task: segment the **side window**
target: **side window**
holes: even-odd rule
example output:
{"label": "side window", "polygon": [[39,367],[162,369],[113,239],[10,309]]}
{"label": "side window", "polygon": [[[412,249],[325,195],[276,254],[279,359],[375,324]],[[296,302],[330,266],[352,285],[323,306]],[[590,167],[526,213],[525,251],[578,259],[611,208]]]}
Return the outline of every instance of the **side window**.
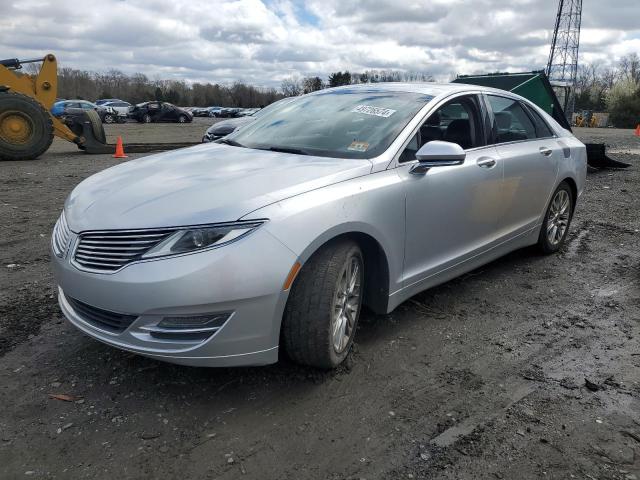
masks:
{"label": "side window", "polygon": [[530,114],[534,121],[535,126],[538,138],[545,138],[552,137],[555,135],[546,122],[538,112],[533,108],[527,105],[524,106]]}
{"label": "side window", "polygon": [[405,148],[399,158],[399,162],[405,162],[417,159],[415,156],[419,149],[420,135],[419,133],[416,133]]}
{"label": "side window", "polygon": [[492,95],[488,95],[488,99],[494,115],[495,121],[495,127],[494,127],[496,143],[503,143],[533,139],[537,138],[536,128],[521,104],[514,100],[504,97]]}
{"label": "side window", "polygon": [[486,144],[482,138],[482,132],[477,104],[471,96],[463,96],[450,101],[431,114],[421,126],[399,157],[400,162],[415,160],[415,154],[422,146],[431,141],[437,140],[455,143],[466,149],[474,148]]}

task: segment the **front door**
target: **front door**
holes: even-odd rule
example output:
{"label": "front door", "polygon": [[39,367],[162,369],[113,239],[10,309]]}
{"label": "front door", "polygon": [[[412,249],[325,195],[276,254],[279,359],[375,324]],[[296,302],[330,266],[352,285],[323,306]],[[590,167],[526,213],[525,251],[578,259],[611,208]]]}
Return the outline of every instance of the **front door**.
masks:
{"label": "front door", "polygon": [[406,234],[404,280],[404,286],[413,285],[474,256],[485,250],[494,241],[499,220],[498,216],[500,199],[502,194],[503,162],[499,159],[495,147],[486,145],[483,118],[477,97],[467,95],[450,101],[428,117],[412,142],[415,149],[432,140],[449,141],[461,145],[467,154],[463,165],[433,167],[422,176],[411,173],[411,151],[400,158],[409,164],[398,169],[406,187]]}

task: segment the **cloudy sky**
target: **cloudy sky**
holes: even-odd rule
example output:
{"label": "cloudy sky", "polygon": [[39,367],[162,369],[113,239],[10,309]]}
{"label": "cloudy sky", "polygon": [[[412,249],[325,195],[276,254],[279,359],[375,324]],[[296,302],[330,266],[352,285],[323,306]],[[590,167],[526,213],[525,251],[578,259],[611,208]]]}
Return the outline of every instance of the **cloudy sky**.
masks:
{"label": "cloudy sky", "polygon": [[[63,66],[98,71],[116,68],[129,73],[142,72],[152,78],[181,78],[191,81],[227,82],[241,80],[258,85],[278,86],[283,78],[293,75],[318,75],[324,78],[331,72],[340,70],[393,69],[427,72],[445,81],[455,74],[539,69],[545,66],[557,7],[557,0],[266,0],[0,0],[0,58],[30,57],[53,51]],[[640,4],[638,0],[584,0],[581,45],[581,61],[613,62],[622,55],[640,51]]]}

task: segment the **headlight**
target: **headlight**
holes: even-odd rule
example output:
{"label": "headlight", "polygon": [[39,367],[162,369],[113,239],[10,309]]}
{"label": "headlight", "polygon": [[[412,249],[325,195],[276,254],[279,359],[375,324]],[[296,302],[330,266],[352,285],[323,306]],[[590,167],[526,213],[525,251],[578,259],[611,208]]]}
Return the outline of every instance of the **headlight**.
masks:
{"label": "headlight", "polygon": [[207,226],[178,230],[143,255],[142,258],[151,258],[193,252],[224,245],[247,235],[264,223],[264,221],[255,221],[213,226]]}

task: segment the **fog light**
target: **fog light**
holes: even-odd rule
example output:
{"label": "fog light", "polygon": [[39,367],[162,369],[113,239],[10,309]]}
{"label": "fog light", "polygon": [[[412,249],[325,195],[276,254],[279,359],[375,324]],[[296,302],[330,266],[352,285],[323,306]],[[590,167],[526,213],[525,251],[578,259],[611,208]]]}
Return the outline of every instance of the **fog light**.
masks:
{"label": "fog light", "polygon": [[166,329],[205,331],[220,328],[225,322],[229,318],[230,314],[220,314],[196,316],[177,316],[165,317],[158,323],[158,327]]}

